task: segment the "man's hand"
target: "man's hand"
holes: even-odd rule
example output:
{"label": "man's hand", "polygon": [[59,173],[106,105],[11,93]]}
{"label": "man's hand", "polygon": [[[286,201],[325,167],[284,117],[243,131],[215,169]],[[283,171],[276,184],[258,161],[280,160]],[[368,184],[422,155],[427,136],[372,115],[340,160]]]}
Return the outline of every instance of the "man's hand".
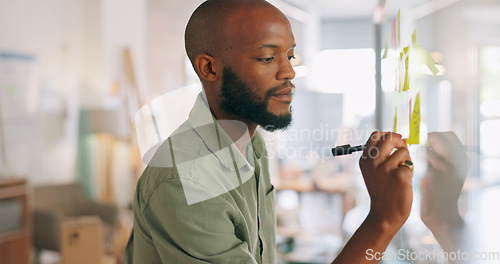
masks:
{"label": "man's hand", "polygon": [[422,195],[421,202],[421,218],[428,228],[433,232],[444,227],[448,228],[461,225],[463,222],[458,212],[458,208],[457,201],[460,195],[468,169],[468,160],[463,146],[457,137],[453,132],[437,132],[433,133],[429,133],[428,138],[429,145],[427,153],[427,159],[428,167],[426,176],[421,181],[421,191]]}
{"label": "man's hand", "polygon": [[413,196],[412,189],[412,176],[414,172],[409,168],[400,164],[411,159],[406,144],[399,134],[387,132],[374,132],[367,141],[365,150],[359,163],[364,179],[365,183],[371,199],[371,207],[367,220],[375,222],[395,234],[407,219],[410,213]]}
{"label": "man's hand", "polygon": [[400,165],[406,161],[411,164],[411,159],[405,142],[399,134],[385,132],[374,132],[365,145],[364,152],[359,163],[371,200],[371,207],[368,216],[351,238],[334,261],[333,264],[344,263],[348,264],[355,263],[378,263],[384,251],[394,236],[407,219],[410,213],[412,201],[412,178],[413,174],[411,166]]}
{"label": "man's hand", "polygon": [[[457,250],[465,250],[472,251],[472,246],[476,244],[472,230],[466,225],[459,214],[457,201],[460,195],[468,169],[468,160],[463,146],[457,137],[453,132],[437,132],[428,134],[428,139],[429,145],[427,153],[427,160],[428,166],[426,175],[421,181],[421,217],[425,225],[430,229],[445,252],[457,252]],[[467,260],[456,260],[449,263],[472,263]]]}

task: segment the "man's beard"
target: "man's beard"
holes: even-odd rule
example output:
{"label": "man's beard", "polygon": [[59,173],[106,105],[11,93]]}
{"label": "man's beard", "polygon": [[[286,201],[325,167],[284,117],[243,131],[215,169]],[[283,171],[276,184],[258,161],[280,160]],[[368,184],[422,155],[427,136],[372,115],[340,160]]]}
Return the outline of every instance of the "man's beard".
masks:
{"label": "man's beard", "polygon": [[261,126],[266,130],[272,132],[272,131],[285,129],[290,125],[292,120],[291,107],[290,108],[290,113],[282,115],[276,115],[267,110],[268,104],[274,93],[282,87],[275,87],[266,92],[264,99],[260,99],[258,95],[246,84],[228,67],[224,67],[223,76],[223,82],[221,92],[221,107],[227,114],[239,117],[255,123]]}

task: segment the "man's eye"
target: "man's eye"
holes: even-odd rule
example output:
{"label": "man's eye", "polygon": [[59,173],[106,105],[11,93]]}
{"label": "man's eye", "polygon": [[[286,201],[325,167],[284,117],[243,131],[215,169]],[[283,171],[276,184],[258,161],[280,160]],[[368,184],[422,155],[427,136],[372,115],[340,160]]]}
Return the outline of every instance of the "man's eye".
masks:
{"label": "man's eye", "polygon": [[288,56],[288,60],[296,59],[295,58],[295,57],[293,54],[292,56]]}
{"label": "man's eye", "polygon": [[269,62],[273,60],[275,58],[273,57],[270,57],[266,58],[259,58],[256,60],[263,62]]}

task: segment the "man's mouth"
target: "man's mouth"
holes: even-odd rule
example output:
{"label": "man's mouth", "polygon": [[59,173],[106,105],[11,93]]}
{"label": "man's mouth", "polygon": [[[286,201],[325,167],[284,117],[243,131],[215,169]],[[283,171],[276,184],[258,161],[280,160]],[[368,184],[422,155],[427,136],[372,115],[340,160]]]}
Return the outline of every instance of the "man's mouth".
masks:
{"label": "man's mouth", "polygon": [[281,101],[290,103],[292,100],[292,96],[294,88],[295,87],[291,84],[280,89],[274,93],[273,92],[272,97]]}

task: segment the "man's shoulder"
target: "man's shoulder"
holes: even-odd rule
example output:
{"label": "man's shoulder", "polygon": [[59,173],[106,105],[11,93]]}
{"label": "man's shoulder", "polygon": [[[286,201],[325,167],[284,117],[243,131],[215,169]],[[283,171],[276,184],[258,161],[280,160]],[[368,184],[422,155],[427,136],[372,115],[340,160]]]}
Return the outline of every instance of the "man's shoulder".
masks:
{"label": "man's shoulder", "polygon": [[177,166],[178,163],[195,158],[204,147],[203,141],[190,125],[188,120],[186,121],[173,132],[169,137],[159,144],[157,148],[150,150],[154,152],[149,159],[143,162],[147,162],[146,167],[138,181],[138,194],[146,200],[155,190],[161,183],[170,182],[174,187],[180,179],[180,175]]}
{"label": "man's shoulder", "polygon": [[226,191],[227,181],[226,177],[228,173],[217,156],[207,145],[207,130],[213,130],[213,124],[193,128],[188,121],[183,124],[155,150],[154,154],[140,178],[137,187],[138,194],[141,198],[141,201],[147,203],[153,194],[164,196],[174,196],[179,197],[181,194],[186,197],[188,203],[198,202],[220,194]]}
{"label": "man's shoulder", "polygon": [[137,184],[136,195],[141,208],[149,206],[151,200],[156,198],[172,205],[182,205],[182,206],[199,203],[217,197],[227,200],[228,193],[237,187],[238,183],[234,173],[220,165],[216,165],[218,160],[214,159],[210,161],[205,160],[199,161],[188,162],[178,167],[157,167],[147,166],[140,178]]}
{"label": "man's shoulder", "polygon": [[200,136],[190,124],[188,120],[180,126],[154,150],[154,153],[148,163],[148,167],[157,168],[171,168],[176,166],[174,164],[195,158],[202,149],[206,149],[203,140]]}

